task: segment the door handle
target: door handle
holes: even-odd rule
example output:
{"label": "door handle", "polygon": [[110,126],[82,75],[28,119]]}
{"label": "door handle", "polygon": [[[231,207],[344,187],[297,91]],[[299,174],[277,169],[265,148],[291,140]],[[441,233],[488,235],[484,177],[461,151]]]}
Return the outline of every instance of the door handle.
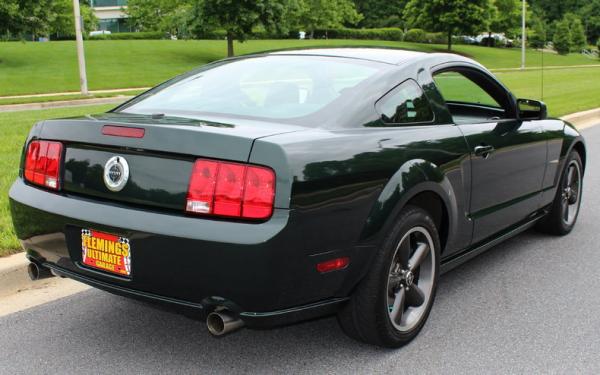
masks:
{"label": "door handle", "polygon": [[484,158],[485,159],[495,150],[493,146],[489,145],[479,145],[474,148],[474,153],[476,156],[480,156]]}

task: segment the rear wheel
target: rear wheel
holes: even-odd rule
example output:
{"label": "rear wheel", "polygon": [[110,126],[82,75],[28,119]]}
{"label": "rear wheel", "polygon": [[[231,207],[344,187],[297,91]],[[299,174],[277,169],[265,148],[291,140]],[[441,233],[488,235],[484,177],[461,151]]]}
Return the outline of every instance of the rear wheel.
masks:
{"label": "rear wheel", "polygon": [[579,155],[576,151],[572,151],[567,160],[555,197],[548,215],[540,221],[537,227],[540,231],[551,234],[560,235],[566,235],[572,230],[576,222],[579,212],[582,194],[582,187],[583,169],[581,159]]}
{"label": "rear wheel", "polygon": [[376,256],[368,273],[359,285],[348,303],[339,313],[338,320],[344,331],[351,337],[371,344],[388,347],[399,347],[411,341],[420,331],[428,318],[434,299],[439,271],[440,246],[438,233],[435,225],[428,213],[420,208],[409,206],[403,210],[397,223]]}

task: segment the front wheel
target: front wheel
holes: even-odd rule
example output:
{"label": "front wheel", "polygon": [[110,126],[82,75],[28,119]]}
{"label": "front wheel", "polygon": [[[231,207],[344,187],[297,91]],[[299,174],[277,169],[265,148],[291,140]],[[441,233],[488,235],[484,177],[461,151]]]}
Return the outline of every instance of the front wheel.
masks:
{"label": "front wheel", "polygon": [[396,224],[378,252],[368,273],[359,285],[348,303],[339,313],[338,320],[343,330],[351,337],[371,344],[388,347],[399,347],[408,343],[417,335],[424,325],[429,315],[434,300],[439,272],[440,246],[438,231],[429,214],[421,208],[409,206],[402,211]]}
{"label": "front wheel", "polygon": [[571,232],[576,222],[580,209],[582,194],[583,170],[582,162],[579,154],[573,150],[567,159],[554,200],[551,206],[550,211],[537,225],[537,229],[546,233],[558,235],[565,235]]}

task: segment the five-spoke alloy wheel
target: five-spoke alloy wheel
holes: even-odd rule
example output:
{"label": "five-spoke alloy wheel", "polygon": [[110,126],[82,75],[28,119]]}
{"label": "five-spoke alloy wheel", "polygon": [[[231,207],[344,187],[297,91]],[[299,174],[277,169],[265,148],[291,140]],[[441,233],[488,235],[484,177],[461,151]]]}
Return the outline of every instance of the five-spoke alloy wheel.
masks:
{"label": "five-spoke alloy wheel", "polygon": [[437,228],[430,214],[421,208],[407,205],[401,212],[378,252],[374,254],[369,272],[357,287],[350,300],[339,313],[338,319],[344,331],[353,338],[375,345],[391,347],[398,347],[406,344],[416,337],[428,318],[434,299],[439,272],[440,242]]}
{"label": "five-spoke alloy wheel", "polygon": [[421,319],[433,290],[434,276],[435,252],[431,252],[434,247],[431,235],[425,227],[415,227],[408,231],[401,239],[397,246],[393,261],[390,268],[387,287],[389,316],[392,324],[399,332],[406,332],[413,328]]}
{"label": "five-spoke alloy wheel", "polygon": [[537,228],[543,232],[558,235],[565,235],[571,232],[576,222],[581,204],[582,194],[583,164],[580,156],[578,152],[572,151],[566,160],[556,194],[549,213],[538,223]]}

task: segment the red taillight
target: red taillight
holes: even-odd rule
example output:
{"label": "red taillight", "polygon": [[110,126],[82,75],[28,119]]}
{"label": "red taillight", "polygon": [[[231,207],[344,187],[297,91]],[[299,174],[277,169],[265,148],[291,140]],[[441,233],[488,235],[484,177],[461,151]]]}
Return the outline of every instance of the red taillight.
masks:
{"label": "red taillight", "polygon": [[60,168],[62,156],[62,144],[59,142],[41,141],[36,140],[29,143],[26,153],[24,177],[29,182],[55,190],[60,189]]}
{"label": "red taillight", "polygon": [[343,269],[347,267],[349,263],[349,257],[340,257],[342,258],[337,258],[322,262],[317,264],[317,268],[318,272],[322,273]]}
{"label": "red taillight", "polygon": [[254,219],[265,219],[272,215],[275,191],[275,173],[269,168],[243,164],[199,159],[194,164],[187,196],[186,211],[191,213]]}
{"label": "red taillight", "polygon": [[105,125],[102,129],[102,134],[104,135],[124,137],[137,138],[143,138],[145,134],[145,129],[141,128],[137,128],[118,126],[109,125]]}

